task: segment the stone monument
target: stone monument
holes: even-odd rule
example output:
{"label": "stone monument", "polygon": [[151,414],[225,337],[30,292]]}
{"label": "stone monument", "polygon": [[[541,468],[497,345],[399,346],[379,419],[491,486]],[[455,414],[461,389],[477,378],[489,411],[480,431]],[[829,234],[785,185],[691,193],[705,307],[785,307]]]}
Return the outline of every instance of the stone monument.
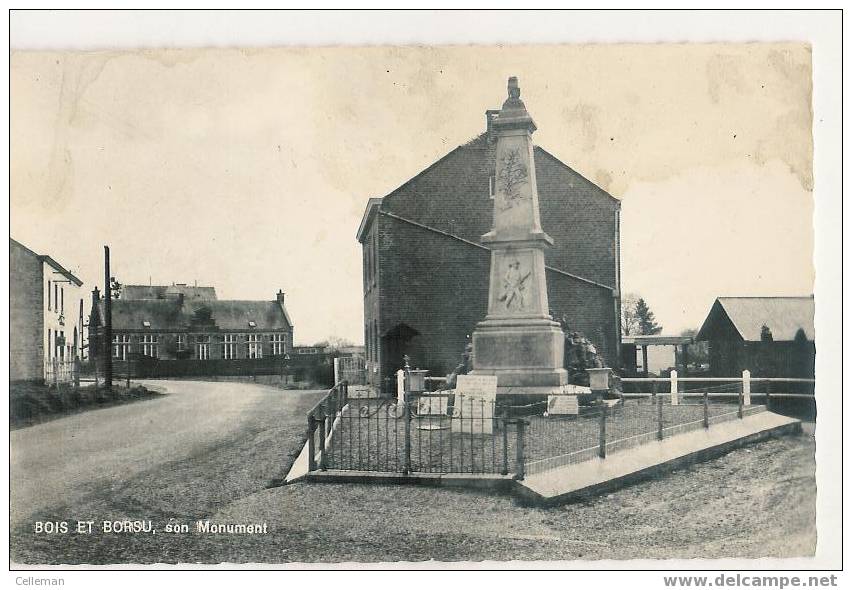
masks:
{"label": "stone monument", "polygon": [[521,100],[517,77],[508,79],[508,97],[491,125],[496,138],[496,159],[493,228],[480,239],[491,251],[489,294],[487,316],[477,326],[473,334],[473,375],[495,375],[498,379],[498,394],[546,394],[562,392],[567,380],[567,371],[563,368],[564,334],[559,325],[549,314],[544,257],[544,249],[553,245],[553,240],[541,228],[532,138],[536,126]]}

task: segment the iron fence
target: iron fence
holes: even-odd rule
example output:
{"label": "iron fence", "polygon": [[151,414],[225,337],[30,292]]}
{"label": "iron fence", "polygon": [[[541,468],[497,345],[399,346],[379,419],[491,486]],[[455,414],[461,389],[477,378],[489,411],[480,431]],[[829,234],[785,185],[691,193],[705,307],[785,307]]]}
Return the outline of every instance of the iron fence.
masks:
{"label": "iron fence", "polygon": [[65,384],[72,383],[76,386],[79,386],[80,378],[80,362],[76,359],[66,359],[55,358],[44,360],[44,376],[45,384],[49,386],[56,386],[59,384]]}
{"label": "iron fence", "polygon": [[[308,414],[309,469],[402,473],[467,474],[512,474],[516,479],[617,452],[765,411],[777,394],[751,393],[740,382],[730,381],[713,385],[703,384],[703,391],[641,392],[622,394],[619,399],[605,400],[599,396],[591,406],[583,407],[574,415],[547,415],[548,400],[513,405],[457,396],[451,391],[405,393],[401,400],[383,398],[350,396],[346,381],[334,386]],[[751,404],[751,396],[766,399],[766,405]]]}
{"label": "iron fence", "polygon": [[505,474],[517,472],[517,447],[523,445],[523,425],[518,425],[518,420],[499,414],[495,402],[457,397],[448,393],[406,394],[402,402],[385,398],[356,398],[348,396],[348,386],[345,382],[335,386],[308,414],[308,434],[309,456],[314,458],[308,468],[401,473],[428,473]]}

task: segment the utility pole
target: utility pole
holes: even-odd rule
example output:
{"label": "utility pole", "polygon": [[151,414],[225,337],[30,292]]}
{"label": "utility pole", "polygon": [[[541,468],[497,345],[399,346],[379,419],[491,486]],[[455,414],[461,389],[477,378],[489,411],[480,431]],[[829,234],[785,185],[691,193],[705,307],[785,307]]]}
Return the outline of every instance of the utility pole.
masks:
{"label": "utility pole", "polygon": [[110,254],[109,247],[104,245],[104,284],[105,282],[104,295],[105,299],[104,304],[104,341],[103,345],[104,363],[104,373],[105,389],[110,392],[112,391],[112,383],[113,371],[111,350],[112,340],[112,315],[111,303],[112,297],[110,267]]}
{"label": "utility pole", "polygon": [[84,340],[84,324],[83,301],[82,297],[79,302],[79,319],[78,323],[79,329],[79,359],[82,361],[84,357],[84,351],[85,347]]}

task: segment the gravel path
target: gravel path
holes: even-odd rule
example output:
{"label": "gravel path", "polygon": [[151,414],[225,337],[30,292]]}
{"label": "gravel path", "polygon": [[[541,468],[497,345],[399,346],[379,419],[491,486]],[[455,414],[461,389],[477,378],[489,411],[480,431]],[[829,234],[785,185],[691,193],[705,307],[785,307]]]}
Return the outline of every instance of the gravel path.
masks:
{"label": "gravel path", "polygon": [[[87,493],[41,507],[33,516],[54,519],[151,518],[160,529],[170,520],[187,523],[203,517],[219,522],[268,523],[268,535],[145,534],[35,535],[29,522],[12,528],[12,560],[19,563],[306,562],[461,560],[539,560],[794,556],[813,555],[816,539],[815,522],[814,439],[809,435],[779,438],[738,450],[720,458],[583,503],[547,509],[517,506],[511,498],[468,491],[411,486],[380,486],[300,483],[265,490],[272,466],[297,453],[304,427],[304,412],[318,396],[245,385],[233,390],[234,384],[206,384],[231,401],[210,399],[213,408],[232,407],[229,419],[204,426],[205,420],[190,413],[173,419],[185,429],[218,432],[203,445],[197,432],[169,437],[170,458],[143,469],[123,468],[114,477],[90,484]],[[175,443],[195,439],[190,451]],[[155,401],[128,407],[142,408],[163,402]],[[194,414],[207,412],[202,403]],[[163,428],[156,435],[167,436]]]}

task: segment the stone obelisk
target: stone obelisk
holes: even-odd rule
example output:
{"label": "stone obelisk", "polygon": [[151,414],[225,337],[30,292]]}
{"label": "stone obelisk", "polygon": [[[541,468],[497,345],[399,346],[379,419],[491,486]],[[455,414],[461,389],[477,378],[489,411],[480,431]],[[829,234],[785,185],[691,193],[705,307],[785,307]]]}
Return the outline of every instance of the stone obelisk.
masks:
{"label": "stone obelisk", "polygon": [[473,374],[498,376],[498,393],[543,394],[559,391],[567,382],[567,372],[563,367],[564,335],[559,325],[549,314],[544,257],[544,249],[553,245],[553,241],[541,228],[532,138],[536,126],[521,100],[517,77],[508,79],[508,97],[491,125],[496,138],[496,160],[493,228],[480,239],[491,249],[489,296],[487,317],[477,325],[473,335]]}

